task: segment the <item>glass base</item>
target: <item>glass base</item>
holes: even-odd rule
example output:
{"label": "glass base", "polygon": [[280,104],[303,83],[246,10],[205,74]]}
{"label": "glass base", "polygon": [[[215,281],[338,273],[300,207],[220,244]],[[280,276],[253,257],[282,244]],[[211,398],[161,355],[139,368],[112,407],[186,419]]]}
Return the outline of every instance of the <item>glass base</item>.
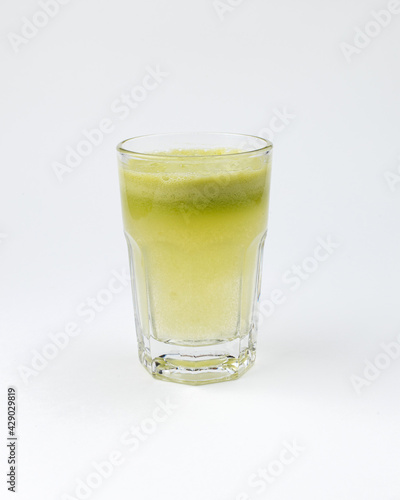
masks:
{"label": "glass base", "polygon": [[173,382],[194,385],[200,385],[236,379],[247,371],[254,363],[256,354],[255,333],[254,329],[244,337],[228,341],[224,341],[211,345],[180,345],[167,342],[161,342],[153,338],[147,339],[143,342],[139,342],[139,357],[142,364],[155,378]]}

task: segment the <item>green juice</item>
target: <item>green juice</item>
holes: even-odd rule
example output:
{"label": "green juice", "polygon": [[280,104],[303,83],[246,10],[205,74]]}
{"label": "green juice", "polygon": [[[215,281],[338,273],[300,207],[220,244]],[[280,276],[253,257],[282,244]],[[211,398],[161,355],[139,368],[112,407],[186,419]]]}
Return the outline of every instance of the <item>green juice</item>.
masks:
{"label": "green juice", "polygon": [[259,267],[267,224],[271,155],[253,156],[233,150],[212,149],[208,150],[182,150],[157,153],[152,162],[139,157],[120,160],[120,179],[123,216],[136,292],[134,296],[137,326],[145,337],[180,345],[202,345],[244,337],[252,328],[254,307],[259,293]]}

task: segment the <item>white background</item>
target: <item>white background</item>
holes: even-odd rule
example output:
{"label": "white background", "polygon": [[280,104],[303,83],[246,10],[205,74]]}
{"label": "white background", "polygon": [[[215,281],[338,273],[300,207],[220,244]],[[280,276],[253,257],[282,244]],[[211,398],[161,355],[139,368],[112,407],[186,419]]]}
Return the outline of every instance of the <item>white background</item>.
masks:
{"label": "white background", "polygon": [[[69,1],[47,22],[37,1],[3,0],[1,19],[1,97],[2,101],[0,209],[1,337],[0,497],[27,500],[77,499],[76,486],[95,471],[93,467],[118,449],[124,462],[85,497],[96,499],[234,500],[275,499],[396,500],[400,498],[400,359],[385,358],[382,345],[400,340],[399,293],[400,269],[399,263],[400,167],[400,14],[393,15],[385,28],[368,27],[376,35],[346,58],[341,43],[354,44],[356,32],[375,19],[370,11],[387,9],[387,0],[285,1],[246,0],[218,15],[212,0]],[[286,299],[261,324],[256,365],[239,381],[199,387],[189,387],[152,380],[137,359],[130,290],[127,285],[89,324],[77,315],[77,306],[106,287],[113,273],[127,268],[128,260],[122,230],[115,152],[117,141],[140,134],[181,131],[222,131],[267,135],[278,109],[292,115],[272,138],[275,145],[269,234],[266,246],[262,300],[268,311],[271,290],[281,289]],[[18,387],[18,494],[6,490],[6,391],[9,384]],[[94,129],[106,118],[114,128],[60,183],[54,171],[54,162],[65,163],[66,148],[76,148],[86,129]],[[329,236],[339,247],[293,292],[282,275],[314,253],[318,239]],[[63,331],[73,321],[81,330],[57,356],[24,382],[21,372],[50,343],[49,334]],[[123,118],[111,108],[120,97],[142,82],[149,69],[157,67],[168,76]],[[151,429],[134,452],[120,441],[132,425],[146,426],[158,404],[168,398],[176,407],[166,419]],[[24,19],[45,24],[25,43],[11,42],[10,32],[21,36]],[[248,481],[268,466],[279,473],[262,492]],[[294,440],[302,450],[288,465],[277,465],[283,447]],[[383,365],[371,382],[364,377],[366,360]],[[357,389],[351,376],[363,377],[364,384]]]}

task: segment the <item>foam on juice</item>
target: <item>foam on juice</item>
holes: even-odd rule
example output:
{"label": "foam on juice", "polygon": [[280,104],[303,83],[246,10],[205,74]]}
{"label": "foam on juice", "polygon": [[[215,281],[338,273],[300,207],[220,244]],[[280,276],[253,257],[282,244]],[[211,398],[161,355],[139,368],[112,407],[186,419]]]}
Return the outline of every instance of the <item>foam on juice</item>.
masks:
{"label": "foam on juice", "polygon": [[176,150],[158,154],[153,162],[139,157],[120,162],[120,179],[125,230],[130,246],[138,297],[139,321],[144,335],[175,343],[186,343],[229,340],[247,334],[251,325],[257,262],[260,246],[266,229],[270,172],[270,155],[256,156],[218,149],[210,150]]}

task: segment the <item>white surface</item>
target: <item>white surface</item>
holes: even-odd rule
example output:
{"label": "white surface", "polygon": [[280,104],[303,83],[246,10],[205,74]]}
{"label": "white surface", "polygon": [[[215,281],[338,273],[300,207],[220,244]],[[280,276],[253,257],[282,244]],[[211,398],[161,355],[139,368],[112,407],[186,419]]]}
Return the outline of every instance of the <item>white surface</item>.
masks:
{"label": "white surface", "polygon": [[[93,471],[92,463],[104,460],[115,450],[121,450],[123,464],[87,498],[101,499],[271,499],[394,500],[400,498],[400,401],[399,392],[400,358],[393,360],[374,382],[357,393],[351,382],[352,374],[362,376],[365,364],[383,352],[380,344],[399,337],[400,182],[390,188],[384,173],[400,169],[400,99],[399,14],[365,47],[347,61],[339,44],[352,42],[356,29],[373,20],[371,10],[387,9],[388,1],[281,1],[243,0],[220,20],[211,0],[195,1],[182,0],[135,2],[92,0],[68,3],[29,41],[15,53],[7,35],[21,32],[22,17],[32,18],[39,9],[37,2],[4,0],[1,28],[2,162],[0,187],[1,357],[1,498],[14,498],[5,486],[5,390],[9,384],[18,387],[19,480],[17,498],[24,500],[51,500],[75,497],[77,479],[85,480]],[[287,300],[260,326],[257,364],[239,381],[194,388],[154,381],[138,363],[130,292],[127,286],[88,324],[75,312],[80,303],[106,286],[113,272],[127,267],[128,261],[122,231],[114,145],[124,138],[147,133],[201,130],[254,133],[274,123],[275,108],[296,115],[273,138],[275,148],[269,234],[267,238],[262,299],[267,301],[272,289],[281,288]],[[108,117],[115,128],[60,184],[51,166],[64,161],[67,146],[76,147],[84,129],[91,129]],[[35,350],[42,351],[51,334],[62,330],[74,320],[82,331],[41,373],[24,384],[17,367],[30,364]],[[295,292],[282,279],[283,273],[313,253],[319,239],[329,235],[339,246]],[[132,424],[147,424],[160,399],[167,398],[178,406],[133,453],[119,441]],[[158,65],[168,75],[124,120],[111,106]],[[262,493],[248,483],[250,477],[279,457],[285,443],[296,440],[304,449]]]}

